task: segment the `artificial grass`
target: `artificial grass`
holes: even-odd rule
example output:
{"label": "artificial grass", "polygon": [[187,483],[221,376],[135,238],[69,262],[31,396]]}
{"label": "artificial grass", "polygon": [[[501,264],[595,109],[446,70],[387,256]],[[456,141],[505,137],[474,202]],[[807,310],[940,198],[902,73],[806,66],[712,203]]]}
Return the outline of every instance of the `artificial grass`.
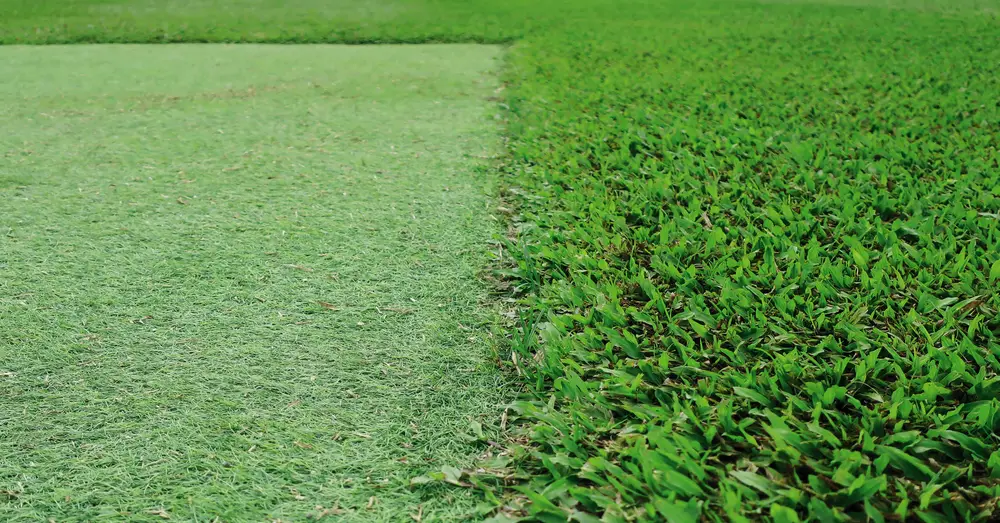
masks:
{"label": "artificial grass", "polygon": [[[173,15],[146,2],[35,2],[0,24],[3,42],[232,40],[293,42],[514,41],[505,71],[509,145],[504,200],[519,244],[508,251],[518,259],[513,292],[523,298],[509,366],[528,377],[530,388],[502,468],[463,471],[497,502],[499,519],[643,521],[980,521],[994,518],[1000,494],[1000,403],[997,399],[1000,259],[998,127],[1000,28],[997,0],[854,0],[556,1],[418,0],[351,4],[309,0],[247,3],[181,2]],[[371,16],[337,15],[351,5],[386,6]],[[454,471],[429,478],[457,480]]]}
{"label": "artificial grass", "polygon": [[310,516],[349,521],[463,520],[479,499],[466,490],[409,489],[410,477],[448,465],[471,464],[482,448],[471,443],[473,423],[494,424],[509,389],[490,358],[488,290],[477,277],[496,229],[482,167],[498,147],[491,104],[499,47],[473,45],[352,47],[338,46],[114,46],[0,47],[0,518],[4,521],[163,521],[301,521]]}

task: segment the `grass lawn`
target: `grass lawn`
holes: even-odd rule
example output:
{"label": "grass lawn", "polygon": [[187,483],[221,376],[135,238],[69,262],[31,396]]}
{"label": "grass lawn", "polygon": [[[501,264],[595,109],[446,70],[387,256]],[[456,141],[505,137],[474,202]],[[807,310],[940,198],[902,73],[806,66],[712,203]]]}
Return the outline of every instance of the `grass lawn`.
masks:
{"label": "grass lawn", "polygon": [[[518,301],[519,319],[505,331],[511,342],[502,366],[521,377],[527,392],[511,412],[503,464],[463,470],[462,480],[478,479],[484,498],[495,504],[497,520],[701,522],[989,521],[1000,517],[1000,101],[1000,0],[171,0],[0,0],[0,43],[136,42],[509,42],[501,74],[506,146],[499,177],[508,230],[517,233],[505,290]],[[203,205],[179,191],[157,190],[166,205]],[[89,221],[73,218],[48,241],[64,241]],[[46,159],[78,170],[85,163],[57,152]],[[309,303],[318,299],[310,284],[288,294]],[[251,279],[255,266],[239,266],[232,274]],[[180,259],[172,270],[187,272],[198,265]],[[455,480],[455,476],[432,471],[430,480]],[[154,317],[155,313],[135,309],[128,318]],[[68,129],[52,133],[76,144]],[[26,323],[48,336],[38,319]],[[56,211],[30,207],[32,215]]]}
{"label": "grass lawn", "polygon": [[491,105],[499,47],[470,45],[354,47],[334,46],[114,46],[0,47],[0,507],[2,521],[184,520],[301,521],[310,514],[360,521],[400,521],[412,513],[427,519],[462,519],[478,500],[469,491],[407,488],[411,477],[443,465],[471,464],[478,449],[462,437],[475,419],[494,424],[507,389],[490,358],[488,292],[477,278],[496,227],[481,168],[498,147]]}

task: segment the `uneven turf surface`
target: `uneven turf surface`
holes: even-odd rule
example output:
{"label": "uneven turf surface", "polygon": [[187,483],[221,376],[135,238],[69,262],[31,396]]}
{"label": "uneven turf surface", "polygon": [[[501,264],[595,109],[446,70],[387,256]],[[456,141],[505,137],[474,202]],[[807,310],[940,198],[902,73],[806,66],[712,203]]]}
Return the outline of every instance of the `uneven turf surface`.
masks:
{"label": "uneven turf surface", "polygon": [[446,465],[468,464],[477,450],[461,436],[480,415],[495,419],[505,390],[490,358],[484,292],[476,277],[494,230],[479,168],[497,149],[487,97],[493,94],[496,46],[375,47],[183,46],[92,46],[0,49],[0,512],[2,521],[147,520],[303,521],[310,513],[361,521],[460,518],[474,505],[471,493],[430,487],[410,492],[410,477]]}

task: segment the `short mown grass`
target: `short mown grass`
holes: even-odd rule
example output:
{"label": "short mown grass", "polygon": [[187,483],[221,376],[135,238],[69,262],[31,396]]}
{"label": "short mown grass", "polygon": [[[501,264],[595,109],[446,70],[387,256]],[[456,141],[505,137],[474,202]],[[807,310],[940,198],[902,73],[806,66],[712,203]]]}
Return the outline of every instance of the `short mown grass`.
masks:
{"label": "short mown grass", "polygon": [[514,43],[504,72],[509,144],[504,171],[517,266],[504,271],[521,303],[521,320],[511,327],[513,350],[507,367],[530,384],[503,461],[478,470],[440,472],[424,480],[476,481],[497,506],[499,519],[606,521],[982,521],[994,518],[1000,494],[1000,359],[1000,152],[999,3],[995,0],[772,0],[509,2],[455,0],[329,3],[316,1],[272,2],[179,2],[181,14],[128,8],[152,2],[79,2],[66,12],[55,2],[14,3],[18,14],[0,25],[3,42],[126,41],[269,41],[298,42],[481,41]]}
{"label": "short mown grass", "polygon": [[479,451],[472,425],[497,418],[507,390],[490,359],[489,325],[493,320],[478,275],[496,227],[483,186],[490,181],[478,170],[497,148],[490,103],[499,48],[486,46],[377,47],[177,46],[0,47],[0,394],[0,518],[4,521],[195,521],[301,521],[310,516],[359,521],[398,521],[411,513],[430,520],[464,520],[478,500],[464,490],[409,489],[409,478],[444,465],[470,465]]}

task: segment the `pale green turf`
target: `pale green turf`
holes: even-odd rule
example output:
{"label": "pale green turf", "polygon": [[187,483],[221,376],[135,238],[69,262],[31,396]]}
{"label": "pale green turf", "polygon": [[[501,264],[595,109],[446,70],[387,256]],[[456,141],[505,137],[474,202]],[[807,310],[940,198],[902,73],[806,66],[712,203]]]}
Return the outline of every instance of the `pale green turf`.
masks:
{"label": "pale green turf", "polygon": [[0,47],[0,521],[159,520],[161,509],[175,520],[300,521],[317,506],[341,508],[347,521],[407,520],[421,502],[424,520],[462,518],[475,499],[462,490],[408,490],[409,477],[450,464],[468,464],[481,449],[460,437],[474,418],[490,424],[506,397],[503,380],[490,361],[486,286],[476,280],[494,230],[483,167],[498,145],[490,97],[496,87],[497,47],[466,45],[405,47],[179,45],[175,46]]}

